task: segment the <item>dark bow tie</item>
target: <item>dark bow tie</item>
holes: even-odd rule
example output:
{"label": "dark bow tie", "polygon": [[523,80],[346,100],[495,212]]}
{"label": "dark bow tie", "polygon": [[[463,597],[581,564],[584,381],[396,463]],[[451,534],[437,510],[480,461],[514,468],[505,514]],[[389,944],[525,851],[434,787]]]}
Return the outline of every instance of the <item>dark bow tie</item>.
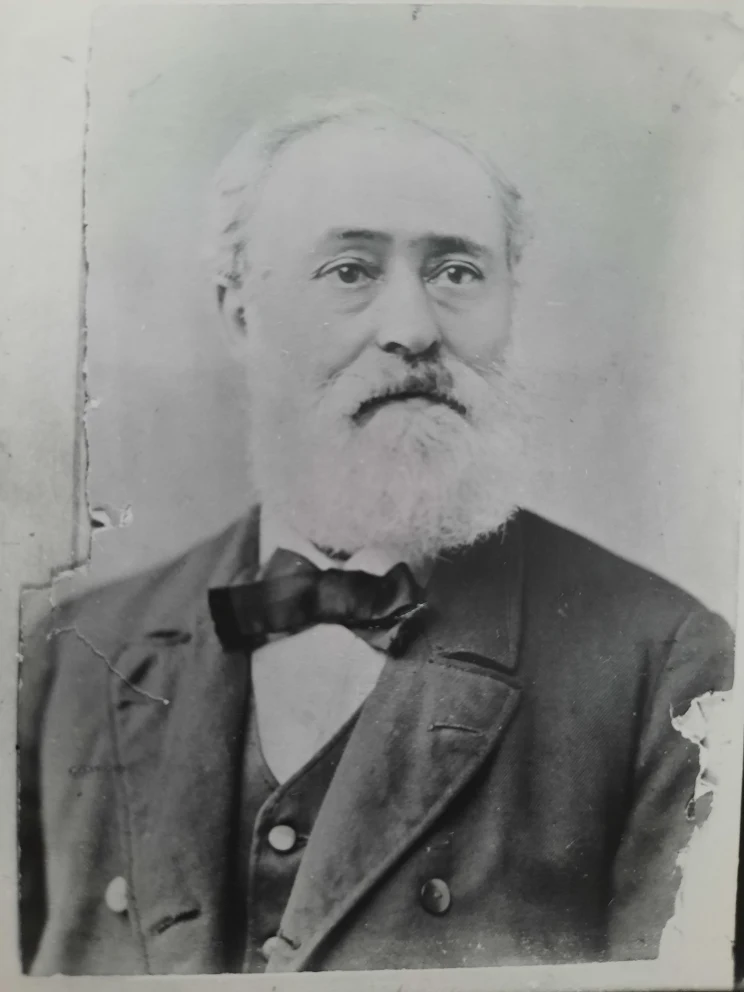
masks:
{"label": "dark bow tie", "polygon": [[226,649],[254,648],[265,642],[269,635],[294,633],[317,624],[339,624],[347,627],[376,647],[393,654],[400,653],[410,636],[403,637],[404,627],[409,635],[412,629],[409,622],[426,610],[423,592],[406,564],[400,563],[381,577],[360,571],[334,569],[322,570],[301,555],[279,548],[253,582],[209,590],[209,606],[217,634]]}

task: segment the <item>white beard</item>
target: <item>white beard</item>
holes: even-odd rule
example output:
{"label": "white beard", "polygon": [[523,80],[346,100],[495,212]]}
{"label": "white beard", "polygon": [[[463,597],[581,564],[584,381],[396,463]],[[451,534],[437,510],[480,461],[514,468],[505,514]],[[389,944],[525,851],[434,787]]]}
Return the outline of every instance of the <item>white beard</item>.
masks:
{"label": "white beard", "polygon": [[325,385],[291,382],[289,372],[259,346],[254,347],[251,380],[251,473],[261,502],[319,547],[350,553],[372,547],[393,549],[400,558],[412,563],[476,541],[499,530],[515,510],[523,494],[525,416],[520,410],[521,390],[516,374],[508,365],[479,372],[452,358],[437,364],[437,381],[448,385],[447,393],[468,408],[467,418],[443,403],[394,402],[379,406],[365,421],[356,423],[352,416],[363,400],[401,385],[413,372],[398,356],[375,356],[373,367],[364,356]]}

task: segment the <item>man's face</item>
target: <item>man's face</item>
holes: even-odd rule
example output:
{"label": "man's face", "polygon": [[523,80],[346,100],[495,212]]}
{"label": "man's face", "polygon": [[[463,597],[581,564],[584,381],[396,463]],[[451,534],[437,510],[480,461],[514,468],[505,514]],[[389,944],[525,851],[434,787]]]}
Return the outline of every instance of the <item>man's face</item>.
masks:
{"label": "man's face", "polygon": [[366,543],[411,544],[420,552],[471,537],[471,517],[484,517],[474,503],[491,504],[494,462],[508,462],[506,435],[498,423],[510,414],[502,359],[509,337],[512,290],[506,255],[506,232],[500,199],[489,176],[467,152],[422,128],[394,121],[332,124],[294,141],[275,161],[251,220],[248,250],[249,271],[238,299],[246,314],[247,368],[252,404],[253,463],[264,501],[271,501],[315,542],[350,551]]}
{"label": "man's face", "polygon": [[[505,228],[500,200],[489,177],[470,155],[445,140],[415,126],[335,124],[299,139],[280,156],[266,184],[251,225],[249,290],[265,345],[297,373],[297,388],[325,383],[362,361],[374,384],[375,367],[389,367],[390,353],[409,365],[442,351],[475,368],[484,368],[499,357],[508,338],[511,307],[511,283],[507,265]],[[413,416],[415,401],[399,400],[399,416]]]}

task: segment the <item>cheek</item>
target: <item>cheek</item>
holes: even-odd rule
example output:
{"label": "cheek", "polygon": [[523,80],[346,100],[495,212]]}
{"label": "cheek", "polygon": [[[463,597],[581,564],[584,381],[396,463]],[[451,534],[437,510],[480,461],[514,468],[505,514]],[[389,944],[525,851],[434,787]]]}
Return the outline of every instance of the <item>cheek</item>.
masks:
{"label": "cheek", "polygon": [[363,314],[342,312],[330,305],[316,287],[303,285],[301,281],[280,285],[277,280],[268,280],[255,304],[260,331],[264,344],[299,375],[312,382],[323,382],[353,362],[363,348],[366,339]]}
{"label": "cheek", "polygon": [[460,359],[470,364],[491,362],[500,358],[509,344],[511,332],[511,298],[504,294],[496,300],[492,300],[481,306],[448,317],[444,331],[448,346]]}

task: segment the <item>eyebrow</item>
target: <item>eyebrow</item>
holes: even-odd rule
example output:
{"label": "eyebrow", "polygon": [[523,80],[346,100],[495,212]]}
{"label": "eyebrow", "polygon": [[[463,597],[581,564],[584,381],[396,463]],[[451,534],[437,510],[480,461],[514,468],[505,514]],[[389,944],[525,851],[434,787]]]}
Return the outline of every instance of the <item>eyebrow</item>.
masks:
{"label": "eyebrow", "polygon": [[383,232],[366,229],[355,229],[335,228],[326,232],[325,239],[332,240],[352,240],[381,241],[388,242],[392,241],[392,236]]}
{"label": "eyebrow", "polygon": [[490,256],[494,253],[491,249],[466,237],[439,234],[430,232],[417,239],[416,244],[424,244],[428,246],[431,253],[436,255],[455,254],[468,254],[475,257]]}
{"label": "eyebrow", "polygon": [[[414,240],[414,245],[426,247],[431,254],[440,255],[463,253],[477,257],[494,255],[492,249],[469,238],[455,235],[446,235],[433,232],[428,232]],[[335,228],[328,231],[325,237],[329,240],[382,242],[389,243],[393,240],[393,236],[388,233],[365,228],[353,229]]]}

